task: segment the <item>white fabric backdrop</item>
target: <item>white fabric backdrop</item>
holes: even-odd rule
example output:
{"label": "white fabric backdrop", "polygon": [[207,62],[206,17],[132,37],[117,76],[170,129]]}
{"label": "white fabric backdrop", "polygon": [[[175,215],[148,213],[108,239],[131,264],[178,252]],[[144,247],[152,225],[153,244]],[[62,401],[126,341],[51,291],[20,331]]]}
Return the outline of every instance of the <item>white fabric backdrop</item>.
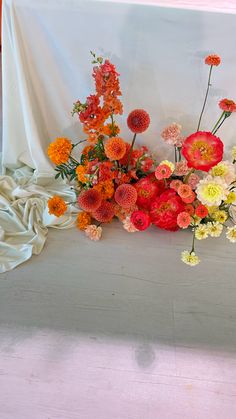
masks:
{"label": "white fabric backdrop", "polygon": [[[36,170],[36,175],[46,176],[53,171],[45,152],[50,141],[58,136],[68,136],[74,140],[82,136],[80,124],[70,113],[73,102],[79,98],[83,100],[93,89],[91,77],[90,50],[109,57],[117,66],[121,76],[125,114],[136,107],[143,107],[151,113],[152,124],[145,138],[139,138],[140,142],[145,142],[160,150],[161,155],[166,151],[158,138],[163,125],[173,121],[180,122],[184,127],[185,135],[195,129],[205,90],[208,68],[202,64],[204,56],[210,52],[216,52],[222,56],[222,66],[214,71],[212,88],[209,103],[209,108],[203,121],[203,128],[210,129],[219,114],[217,103],[220,98],[225,97],[236,99],[236,85],[235,81],[236,67],[235,31],[236,15],[228,13],[218,13],[159,7],[157,4],[135,4],[134,0],[125,3],[93,0],[3,0],[3,165],[13,168],[25,163]],[[236,117],[231,117],[219,133],[228,147],[235,142]],[[123,117],[123,135],[129,138]]]}

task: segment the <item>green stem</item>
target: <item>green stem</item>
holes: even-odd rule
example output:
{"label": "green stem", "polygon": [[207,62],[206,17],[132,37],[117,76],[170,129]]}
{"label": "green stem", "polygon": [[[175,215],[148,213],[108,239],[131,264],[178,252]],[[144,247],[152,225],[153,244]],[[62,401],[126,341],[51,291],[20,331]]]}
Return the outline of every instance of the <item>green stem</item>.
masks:
{"label": "green stem", "polygon": [[132,152],[136,138],[137,134],[135,132],[132,142],[131,147],[129,151],[128,158],[127,169],[128,169],[130,162],[130,160]]}
{"label": "green stem", "polygon": [[193,239],[192,242],[192,248],[190,252],[190,255],[193,251],[194,253],[195,247],[194,249],[195,241],[195,230],[196,226],[194,225]]}
{"label": "green stem", "polygon": [[220,124],[218,126],[213,132],[214,136],[216,133],[222,125],[227,118],[227,117],[225,114],[224,117]]}
{"label": "green stem", "polygon": [[181,162],[181,147],[178,147],[178,161]]}
{"label": "green stem", "polygon": [[183,179],[183,183],[187,183],[188,180],[190,176],[195,170],[193,167],[189,172]]}
{"label": "green stem", "polygon": [[82,143],[87,141],[86,138],[85,140],[81,140],[78,142],[74,144],[72,144],[73,148],[74,148],[78,145]]}
{"label": "green stem", "polygon": [[211,132],[214,133],[215,130],[222,119],[225,113],[225,111],[223,111],[219,119],[218,119]]}
{"label": "green stem", "polygon": [[206,104],[208,95],[209,89],[211,85],[210,83],[212,70],[213,66],[211,65],[209,73],[208,82],[207,88],[204,101],[200,116],[197,128],[197,132],[198,131],[200,130],[200,126],[202,118]]}
{"label": "green stem", "polygon": [[177,150],[176,146],[174,146],[175,154],[175,163],[177,163]]}

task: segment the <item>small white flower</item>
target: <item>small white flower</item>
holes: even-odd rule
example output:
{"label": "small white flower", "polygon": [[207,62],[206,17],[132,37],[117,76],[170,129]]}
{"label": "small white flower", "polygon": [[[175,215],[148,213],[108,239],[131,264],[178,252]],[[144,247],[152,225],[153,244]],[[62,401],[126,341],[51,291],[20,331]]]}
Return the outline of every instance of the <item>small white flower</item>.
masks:
{"label": "small white flower", "polygon": [[227,227],[226,236],[228,240],[232,243],[236,243],[236,226],[232,226],[234,227]]}
{"label": "small white flower", "polygon": [[190,266],[194,266],[198,264],[199,264],[200,260],[199,257],[194,253],[196,252],[190,252],[186,250],[181,253],[181,260],[186,264]]}
{"label": "small white flower", "polygon": [[208,228],[206,224],[201,224],[196,228],[195,233],[195,235],[196,239],[200,240],[205,239],[208,237],[209,231],[208,233]]}
{"label": "small white flower", "polygon": [[208,222],[207,224],[207,228],[208,232],[211,237],[219,237],[221,234],[223,230],[223,225],[221,223],[217,222]]}

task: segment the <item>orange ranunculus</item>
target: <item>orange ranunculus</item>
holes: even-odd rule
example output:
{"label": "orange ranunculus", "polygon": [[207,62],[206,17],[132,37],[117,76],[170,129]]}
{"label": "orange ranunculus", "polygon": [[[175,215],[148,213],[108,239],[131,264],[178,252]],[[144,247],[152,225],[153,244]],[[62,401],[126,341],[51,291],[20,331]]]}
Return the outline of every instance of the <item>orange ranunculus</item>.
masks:
{"label": "orange ranunculus", "polygon": [[58,217],[62,216],[66,211],[67,210],[67,206],[65,202],[61,197],[57,196],[54,196],[48,200],[48,209],[49,213]]}
{"label": "orange ranunculus", "polygon": [[50,144],[47,151],[48,151],[48,155],[51,160],[54,164],[59,165],[68,161],[71,152],[73,147],[71,142],[69,139],[65,138],[57,138],[55,141]]}

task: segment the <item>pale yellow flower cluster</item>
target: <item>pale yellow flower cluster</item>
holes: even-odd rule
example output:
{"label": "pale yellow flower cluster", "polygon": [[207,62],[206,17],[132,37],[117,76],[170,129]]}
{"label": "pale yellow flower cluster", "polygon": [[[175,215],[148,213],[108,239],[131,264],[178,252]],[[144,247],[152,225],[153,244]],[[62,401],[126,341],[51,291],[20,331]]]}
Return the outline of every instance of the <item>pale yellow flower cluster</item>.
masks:
{"label": "pale yellow flower cluster", "polygon": [[198,264],[199,264],[200,260],[199,257],[194,253],[196,252],[190,252],[186,250],[181,253],[181,260],[186,264],[190,266],[194,266]]}
{"label": "pale yellow flower cluster", "polygon": [[235,243],[236,243],[236,225],[232,227],[227,227],[226,236],[230,242]]}

